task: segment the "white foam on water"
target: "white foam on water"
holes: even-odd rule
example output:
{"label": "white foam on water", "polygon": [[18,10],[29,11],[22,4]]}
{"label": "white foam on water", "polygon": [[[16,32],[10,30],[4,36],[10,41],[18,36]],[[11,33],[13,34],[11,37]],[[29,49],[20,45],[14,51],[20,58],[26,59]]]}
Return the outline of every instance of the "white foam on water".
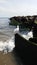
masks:
{"label": "white foam on water", "polygon": [[23,34],[22,35],[25,39],[29,40],[29,38],[33,38],[33,34],[32,30],[26,34],[26,32]]}
{"label": "white foam on water", "polygon": [[[10,52],[14,49],[15,45],[15,36],[13,36],[13,37],[5,42],[1,41],[0,42],[0,51],[3,51],[5,53]],[[33,38],[33,34],[31,30],[29,33],[28,31],[27,35],[25,31],[25,34],[21,34],[22,36],[28,40],[29,38]],[[19,32],[19,26],[16,26],[18,27],[14,29],[14,34],[18,32]]]}
{"label": "white foam on water", "polygon": [[14,35],[13,37],[5,42],[1,41],[0,42],[0,51],[3,51],[4,53],[11,52],[15,46],[14,41]]}
{"label": "white foam on water", "polygon": [[[13,37],[5,42],[1,41],[0,42],[0,51],[3,51],[5,53],[10,52],[14,49],[15,45],[14,42],[15,44],[14,35]],[[18,32],[19,30],[19,26],[16,26],[18,27],[14,29],[14,34]]]}
{"label": "white foam on water", "polygon": [[19,25],[16,26],[18,27],[14,29],[14,34],[19,32]]}

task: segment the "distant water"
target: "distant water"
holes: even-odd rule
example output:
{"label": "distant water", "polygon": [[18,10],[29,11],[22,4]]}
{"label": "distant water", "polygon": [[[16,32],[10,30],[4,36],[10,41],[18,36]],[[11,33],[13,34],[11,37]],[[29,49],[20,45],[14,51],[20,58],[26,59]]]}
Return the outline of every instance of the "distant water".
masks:
{"label": "distant water", "polygon": [[[0,51],[3,51],[4,53],[11,52],[15,46],[14,41],[15,43],[14,39],[14,35],[17,31],[17,34],[19,30],[19,26],[18,25],[16,29],[16,26],[10,26],[9,24],[10,20],[7,18],[0,18]],[[28,40],[30,37],[33,37],[32,31],[28,32],[30,31],[24,31],[20,33],[22,34],[21,35]]]}
{"label": "distant water", "polygon": [[5,52],[9,51],[9,52],[13,49],[15,45],[14,44],[14,32],[13,32],[16,27],[14,26],[10,26],[9,24],[10,20],[7,18],[0,18],[0,51],[4,51]]}
{"label": "distant water", "polygon": [[[14,28],[16,27],[13,26],[9,26],[9,24],[10,20],[8,18],[4,18],[2,19],[1,17],[0,22],[0,35],[1,33],[3,39],[3,34],[5,38],[5,36],[9,38],[10,37],[12,37]],[[1,40],[2,40],[2,39],[1,38]]]}

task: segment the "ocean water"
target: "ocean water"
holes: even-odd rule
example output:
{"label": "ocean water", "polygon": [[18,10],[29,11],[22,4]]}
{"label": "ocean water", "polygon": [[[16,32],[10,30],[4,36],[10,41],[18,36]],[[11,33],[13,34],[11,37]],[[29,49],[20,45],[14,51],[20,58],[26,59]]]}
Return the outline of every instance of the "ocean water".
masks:
{"label": "ocean water", "polygon": [[0,18],[0,51],[3,51],[4,53],[11,52],[15,46],[14,43],[14,29],[17,27],[13,26],[10,26],[9,24],[10,20],[7,18]]}
{"label": "ocean water", "polygon": [[[0,18],[0,51],[3,51],[5,53],[11,52],[14,48],[15,46],[14,42],[15,44],[14,38],[15,40],[15,35],[14,34],[19,32],[20,34],[19,30],[19,26],[18,25],[16,29],[16,26],[10,26],[9,23],[10,22],[9,18]],[[33,35],[32,30],[30,31],[23,31],[21,32],[21,36],[22,36],[28,40],[28,39],[32,37],[33,39]]]}

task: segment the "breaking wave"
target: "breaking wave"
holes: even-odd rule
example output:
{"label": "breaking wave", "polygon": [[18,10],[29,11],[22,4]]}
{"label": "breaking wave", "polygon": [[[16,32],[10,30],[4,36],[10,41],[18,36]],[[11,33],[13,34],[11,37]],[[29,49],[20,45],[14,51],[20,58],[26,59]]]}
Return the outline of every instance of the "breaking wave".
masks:
{"label": "breaking wave", "polygon": [[0,51],[3,51],[4,53],[11,52],[15,46],[14,43],[14,37],[12,37],[12,38],[6,41],[7,42],[0,41]]}
{"label": "breaking wave", "polygon": [[[16,36],[14,36],[12,37],[10,37],[12,38],[4,42],[2,41],[0,41],[0,51],[3,51],[5,53],[10,52],[14,49],[15,45],[14,42],[15,44],[15,38],[13,38]],[[16,26],[18,27],[14,29],[14,34],[15,35],[16,32],[17,34],[19,30],[19,26]]]}
{"label": "breaking wave", "polygon": [[29,33],[29,31],[22,33],[22,35],[25,39],[29,40],[29,38],[33,38],[33,34],[32,29]]}
{"label": "breaking wave", "polygon": [[[15,36],[12,37],[12,38],[4,42],[2,41],[0,41],[0,51],[3,51],[5,53],[10,52],[14,49],[15,45]],[[33,34],[32,31],[28,32],[27,31],[21,34],[21,35],[28,40],[29,38],[33,38]],[[19,26],[16,26],[18,27],[14,29],[14,36],[16,32],[17,34],[19,31]]]}

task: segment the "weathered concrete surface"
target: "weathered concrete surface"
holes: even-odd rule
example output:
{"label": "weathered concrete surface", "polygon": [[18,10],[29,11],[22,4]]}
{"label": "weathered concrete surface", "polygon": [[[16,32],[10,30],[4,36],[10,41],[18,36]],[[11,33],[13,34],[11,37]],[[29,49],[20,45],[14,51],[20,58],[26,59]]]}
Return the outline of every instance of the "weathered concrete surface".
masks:
{"label": "weathered concrete surface", "polygon": [[37,59],[36,61],[37,57],[37,43],[35,43],[28,41],[22,37],[18,34],[15,34],[15,48],[17,52],[17,53],[20,57],[24,64],[29,65],[37,65]]}

